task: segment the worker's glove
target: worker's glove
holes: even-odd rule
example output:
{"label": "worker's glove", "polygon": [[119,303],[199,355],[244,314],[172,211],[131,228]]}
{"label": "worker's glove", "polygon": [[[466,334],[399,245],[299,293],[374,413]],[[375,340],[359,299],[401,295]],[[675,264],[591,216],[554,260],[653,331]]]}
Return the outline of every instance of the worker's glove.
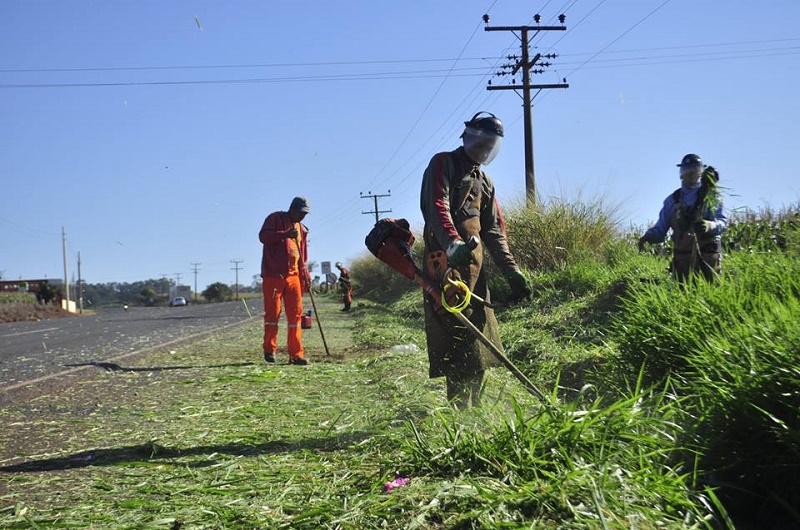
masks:
{"label": "worker's glove", "polygon": [[460,240],[457,240],[450,244],[447,250],[447,257],[450,265],[457,268],[468,266],[472,261],[472,251],[466,243]]}
{"label": "worker's glove", "polygon": [[293,227],[292,228],[283,233],[283,237],[287,239],[290,238],[292,239],[297,238],[298,234],[297,228]]}
{"label": "worker's glove", "polygon": [[709,220],[700,220],[694,224],[694,230],[696,234],[706,234],[712,232],[716,227],[716,222]]}
{"label": "worker's glove", "polygon": [[709,181],[712,184],[716,184],[719,180],[719,174],[717,170],[711,166],[707,166],[704,170],[700,179]]}
{"label": "worker's glove", "polygon": [[302,292],[309,292],[312,284],[310,273],[307,271],[301,271],[300,276],[301,284],[301,288]]}
{"label": "worker's glove", "polygon": [[524,275],[520,271],[516,270],[508,274],[506,278],[511,289],[511,295],[509,299],[510,302],[515,302],[527,299],[531,296],[532,292],[530,285]]}

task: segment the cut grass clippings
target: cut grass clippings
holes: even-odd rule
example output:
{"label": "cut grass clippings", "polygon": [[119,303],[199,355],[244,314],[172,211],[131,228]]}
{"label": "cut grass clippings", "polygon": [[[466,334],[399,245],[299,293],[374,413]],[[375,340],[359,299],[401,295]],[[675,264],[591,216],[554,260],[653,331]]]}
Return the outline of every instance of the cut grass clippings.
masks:
{"label": "cut grass clippings", "polygon": [[[316,329],[304,335],[311,363],[308,367],[290,366],[284,353],[275,364],[264,364],[260,351],[261,323],[259,317],[197,343],[148,355],[119,370],[99,372],[58,394],[43,396],[0,409],[4,427],[0,440],[0,528],[289,528],[293,529],[450,528],[695,528],[705,512],[684,489],[685,478],[670,468],[660,442],[672,435],[671,419],[639,412],[651,399],[641,390],[608,409],[593,401],[574,401],[556,412],[542,406],[505,370],[490,371],[483,408],[456,413],[445,405],[443,379],[428,380],[425,349],[398,353],[389,350],[394,340],[420,341],[419,331],[384,319],[384,341],[378,335],[359,333],[358,351],[351,333],[363,316],[377,310],[365,302],[349,313],[339,313],[338,296],[317,299],[332,356],[326,356]],[[383,484],[401,477],[411,481],[387,493]],[[399,311],[410,311],[411,300],[400,302]]]}
{"label": "cut grass clippings", "polygon": [[311,366],[290,366],[284,353],[275,365],[264,364],[260,349],[261,320],[256,317],[240,327],[175,350],[155,353],[129,363],[136,371],[104,371],[56,395],[46,395],[0,410],[4,427],[0,436],[0,528],[94,527],[313,528],[342,526],[333,519],[344,518],[367,498],[373,499],[352,528],[370,526],[365,517],[382,521],[383,483],[394,478],[392,469],[386,469],[387,430],[402,426],[403,419],[443,405],[440,385],[428,381],[425,354],[354,353],[350,346],[350,328],[356,316],[338,313],[338,300],[319,297],[318,303],[331,356],[326,356],[316,328],[305,333]]}

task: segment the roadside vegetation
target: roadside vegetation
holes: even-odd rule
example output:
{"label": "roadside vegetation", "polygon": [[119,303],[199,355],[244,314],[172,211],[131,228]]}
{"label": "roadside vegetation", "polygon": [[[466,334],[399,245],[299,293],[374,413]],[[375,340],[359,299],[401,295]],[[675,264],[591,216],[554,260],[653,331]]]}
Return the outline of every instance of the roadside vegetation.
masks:
{"label": "roadside vegetation", "polygon": [[0,323],[4,323],[24,321],[35,321],[70,316],[70,314],[63,310],[58,306],[54,304],[45,304],[39,303],[33,293],[12,292],[8,293],[0,293]]}
{"label": "roadside vegetation", "polygon": [[[612,205],[551,200],[533,208],[513,207],[506,212],[510,241],[535,289],[531,303],[501,306],[508,289],[501,278],[492,281],[506,354],[549,396],[544,404],[533,397],[504,369],[491,370],[482,408],[457,413],[445,405],[443,380],[428,380],[420,293],[415,286],[367,253],[349,267],[357,292],[351,312],[342,314],[337,294],[316,297],[331,355],[327,356],[314,329],[306,334],[312,364],[307,368],[259,363],[261,323],[257,317],[239,328],[172,351],[156,353],[126,369],[101,374],[56,396],[46,396],[0,409],[6,428],[0,438],[0,507],[0,526],[10,528],[290,528],[294,529],[707,528],[796,528],[800,523],[800,325],[800,271],[795,207],[782,212],[749,212],[731,225],[726,258],[721,282],[678,287],[669,278],[663,253],[638,254],[633,236],[620,231]],[[408,483],[387,491],[385,483],[407,477]]]}

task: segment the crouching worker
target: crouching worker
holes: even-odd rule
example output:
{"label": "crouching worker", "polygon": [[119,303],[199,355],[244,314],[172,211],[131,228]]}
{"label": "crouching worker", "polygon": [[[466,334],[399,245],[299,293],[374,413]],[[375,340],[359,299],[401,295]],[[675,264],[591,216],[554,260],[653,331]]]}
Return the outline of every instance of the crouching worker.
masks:
{"label": "crouching worker", "polygon": [[[462,280],[474,294],[490,303],[487,277],[482,265],[485,248],[510,285],[514,301],[530,297],[531,290],[509,249],[503,220],[492,181],[480,167],[490,163],[497,154],[503,134],[503,125],[493,114],[480,112],[468,121],[461,137],[463,145],[455,150],[436,154],[424,173],[421,192],[421,208],[424,220],[425,267],[424,272],[429,281],[443,284],[442,274],[449,266],[453,278]],[[493,354],[465,327],[461,325],[426,293],[424,297],[426,336],[431,378],[445,376],[448,399],[455,408],[462,409],[479,405],[486,369],[499,364]],[[484,335],[502,351],[497,322],[492,309],[480,304],[471,304],[463,313]],[[471,248],[465,243],[477,237],[477,247]]]}
{"label": "crouching worker", "polygon": [[263,246],[261,272],[263,289],[264,315],[263,352],[266,363],[276,362],[278,324],[280,319],[282,302],[286,309],[287,331],[287,344],[290,364],[301,365],[307,364],[302,343],[302,334],[301,321],[303,313],[302,296],[310,287],[311,281],[306,265],[307,257],[307,237],[308,229],[301,222],[310,211],[308,201],[302,197],[297,197],[292,200],[289,210],[273,212],[265,220],[259,233],[259,239]]}

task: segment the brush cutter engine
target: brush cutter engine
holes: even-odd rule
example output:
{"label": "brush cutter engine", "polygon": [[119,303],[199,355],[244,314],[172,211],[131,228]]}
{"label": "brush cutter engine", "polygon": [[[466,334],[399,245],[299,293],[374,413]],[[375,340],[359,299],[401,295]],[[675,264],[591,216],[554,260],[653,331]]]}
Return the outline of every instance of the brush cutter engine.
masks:
{"label": "brush cutter engine", "polygon": [[399,219],[385,218],[378,221],[365,239],[365,244],[372,254],[398,272],[409,279],[414,281],[417,271],[411,253],[415,238],[406,219]]}
{"label": "brush cutter engine", "polygon": [[[501,350],[478,329],[462,312],[473,300],[491,308],[489,303],[470,292],[465,283],[449,278],[449,267],[444,270],[442,276],[445,282],[444,287],[435,285],[424,277],[422,271],[415,265],[411,252],[415,239],[407,220],[385,218],[378,221],[365,239],[365,244],[373,255],[399,273],[418,284],[434,301],[435,309],[444,308],[456,320],[470,331],[530,392],[544,403],[548,404],[548,398],[505,356]],[[477,244],[477,238],[472,238],[466,243],[474,249]],[[444,268],[445,264],[440,262],[439,266]]]}

